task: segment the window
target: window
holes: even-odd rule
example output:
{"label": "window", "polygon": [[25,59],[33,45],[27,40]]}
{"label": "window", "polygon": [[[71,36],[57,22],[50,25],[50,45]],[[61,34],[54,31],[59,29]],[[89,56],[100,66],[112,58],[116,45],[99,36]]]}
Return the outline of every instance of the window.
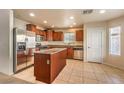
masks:
{"label": "window", "polygon": [[109,53],[113,55],[120,55],[120,48],[121,50],[120,43],[120,39],[121,29],[119,25],[118,27],[114,27],[110,28],[109,35]]}
{"label": "window", "polygon": [[75,33],[71,32],[66,32],[68,33],[64,33],[64,42],[68,42],[67,43],[75,41]]}

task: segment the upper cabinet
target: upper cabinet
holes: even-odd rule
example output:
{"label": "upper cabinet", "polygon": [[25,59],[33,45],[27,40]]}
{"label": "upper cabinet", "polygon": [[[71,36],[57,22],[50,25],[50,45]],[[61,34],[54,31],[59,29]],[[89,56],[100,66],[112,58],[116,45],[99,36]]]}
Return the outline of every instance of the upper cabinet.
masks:
{"label": "upper cabinet", "polygon": [[54,32],[53,35],[53,41],[63,41],[63,32]]}
{"label": "upper cabinet", "polygon": [[36,25],[32,24],[27,24],[26,26],[26,30],[36,32]]}
{"label": "upper cabinet", "polygon": [[35,32],[36,35],[39,35],[44,37],[44,40],[47,40],[47,36],[46,31],[41,30],[36,28],[36,25],[32,24],[27,24],[26,26],[26,30]]}
{"label": "upper cabinet", "polygon": [[77,30],[76,33],[76,41],[83,41],[83,30]]}
{"label": "upper cabinet", "polygon": [[52,30],[48,30],[46,33],[47,37],[47,41],[53,41],[53,31]]}
{"label": "upper cabinet", "polygon": [[[59,31],[58,32],[56,31],[50,30],[50,29],[46,31],[42,31],[42,30],[36,28],[36,25],[32,24],[27,24],[26,27],[28,31],[32,31],[36,33],[36,35],[39,35],[44,37],[46,39],[44,40],[51,41],[63,41],[64,39],[64,33]],[[83,41],[83,30],[75,30],[75,35],[76,41]]]}

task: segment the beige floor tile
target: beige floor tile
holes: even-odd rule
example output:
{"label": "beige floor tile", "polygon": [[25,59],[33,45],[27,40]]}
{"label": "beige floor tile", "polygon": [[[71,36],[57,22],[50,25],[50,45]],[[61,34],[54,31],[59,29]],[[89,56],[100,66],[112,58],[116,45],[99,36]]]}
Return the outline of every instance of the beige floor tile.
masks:
{"label": "beige floor tile", "polygon": [[71,76],[68,82],[72,84],[82,84],[83,82],[83,78],[78,76]]}
{"label": "beige floor tile", "polygon": [[112,82],[112,79],[108,76],[105,74],[97,74],[99,73],[95,74],[97,79],[97,80],[101,81]]}
{"label": "beige floor tile", "polygon": [[52,84],[69,84],[67,81],[59,80],[54,80]]}
{"label": "beige floor tile", "polygon": [[84,84],[98,84],[99,82],[99,81],[94,79],[90,79],[86,78],[85,80],[84,78]]}
{"label": "beige floor tile", "polygon": [[113,84],[115,82],[111,81],[99,81],[99,84]]}
{"label": "beige floor tile", "polygon": [[57,79],[59,80],[68,81],[69,80],[71,75],[63,75],[59,78]]}
{"label": "beige floor tile", "polygon": [[91,72],[87,72],[85,70],[83,75],[85,79],[96,79],[95,73]]}
{"label": "beige floor tile", "polygon": [[82,77],[83,73],[83,71],[81,70],[74,70],[74,68],[71,75],[74,76],[72,75]]}
{"label": "beige floor tile", "polygon": [[[111,83],[119,84],[123,84],[124,82],[124,71],[113,67],[101,64],[94,63],[90,63],[89,61],[89,63],[76,60],[69,60],[71,59],[67,60],[67,65],[65,67],[60,73],[57,77],[53,82],[53,84],[84,84],[82,83],[89,84],[98,84],[96,83],[105,84],[113,84]],[[31,67],[21,72],[14,75],[13,76],[21,79],[24,80],[34,83],[40,84],[44,84],[46,83],[35,80],[34,73],[34,67]]]}

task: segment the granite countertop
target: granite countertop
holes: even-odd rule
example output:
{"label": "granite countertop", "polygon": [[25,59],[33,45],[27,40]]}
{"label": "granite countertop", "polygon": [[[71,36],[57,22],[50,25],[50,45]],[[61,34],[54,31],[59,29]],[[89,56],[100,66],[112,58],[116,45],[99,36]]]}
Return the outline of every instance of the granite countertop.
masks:
{"label": "granite countertop", "polygon": [[35,51],[34,53],[47,54],[54,54],[64,50],[66,50],[66,48],[54,48],[50,49],[44,49],[39,51]]}
{"label": "granite countertop", "polygon": [[53,46],[60,47],[83,47],[83,45],[47,45],[50,46],[55,47]]}

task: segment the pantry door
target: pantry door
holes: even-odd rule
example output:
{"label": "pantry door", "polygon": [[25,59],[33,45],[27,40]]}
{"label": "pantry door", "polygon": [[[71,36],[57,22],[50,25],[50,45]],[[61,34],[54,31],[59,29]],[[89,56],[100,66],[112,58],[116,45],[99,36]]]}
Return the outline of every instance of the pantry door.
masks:
{"label": "pantry door", "polygon": [[102,51],[103,45],[103,39],[102,41],[103,37],[103,33],[104,29],[100,28],[91,28],[87,29],[87,61],[92,62],[96,62],[101,63],[102,61],[103,55]]}

